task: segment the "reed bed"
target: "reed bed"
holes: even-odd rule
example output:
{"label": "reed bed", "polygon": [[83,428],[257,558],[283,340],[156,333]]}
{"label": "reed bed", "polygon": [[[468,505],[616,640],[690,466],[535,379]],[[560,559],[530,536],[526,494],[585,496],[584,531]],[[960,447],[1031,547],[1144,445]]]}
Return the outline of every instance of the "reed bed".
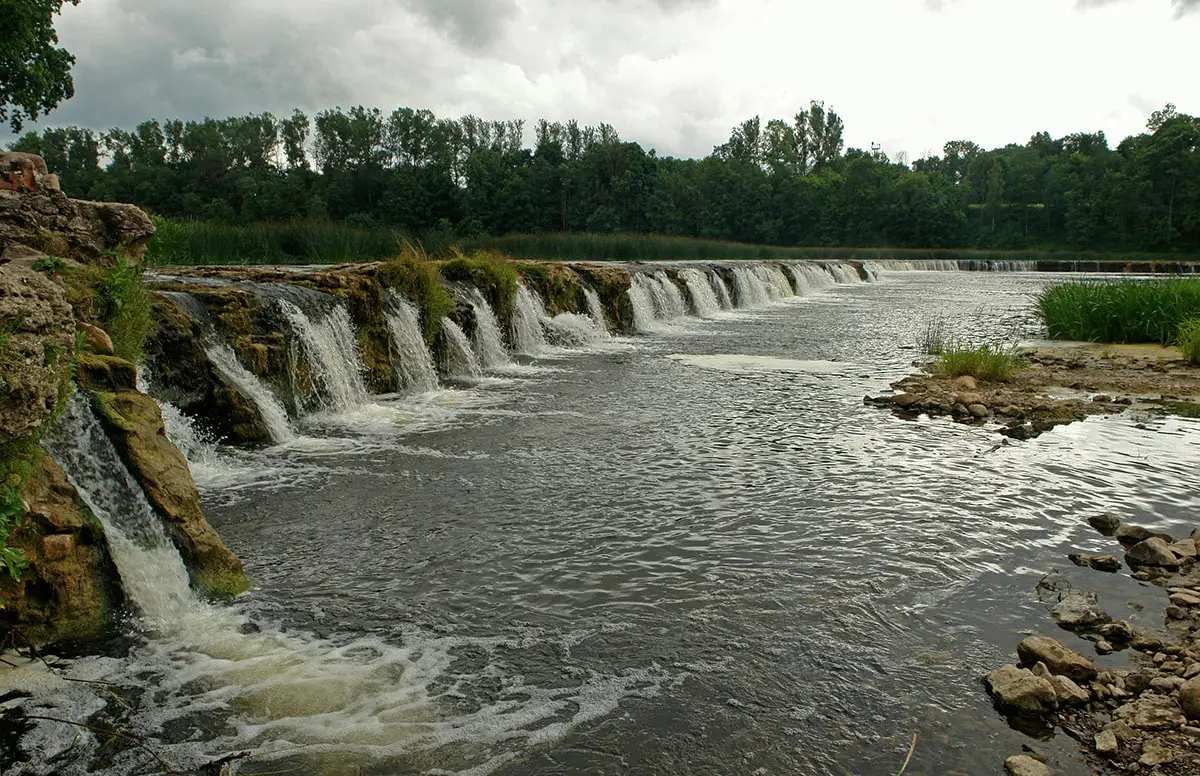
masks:
{"label": "reed bed", "polygon": [[1051,338],[1094,342],[1174,344],[1179,340],[1181,328],[1186,322],[1200,317],[1200,279],[1181,278],[1151,280],[1133,279],[1067,282],[1049,287],[1039,295],[1037,302],[1040,314]]}

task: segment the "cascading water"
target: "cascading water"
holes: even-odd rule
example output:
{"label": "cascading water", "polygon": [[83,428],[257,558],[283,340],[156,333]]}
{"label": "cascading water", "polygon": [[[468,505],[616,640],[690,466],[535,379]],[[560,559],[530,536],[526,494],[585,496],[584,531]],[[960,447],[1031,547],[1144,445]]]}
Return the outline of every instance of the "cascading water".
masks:
{"label": "cascading water", "polygon": [[768,290],[761,278],[754,271],[753,267],[739,266],[733,269],[734,281],[736,293],[736,303],[738,308],[747,308],[762,307],[768,305],[771,300]]}
{"label": "cascading water", "polygon": [[483,371],[479,359],[473,349],[470,341],[459,325],[449,318],[443,318],[441,324],[445,345],[442,351],[441,367],[443,372],[449,376],[464,377],[482,377]]}
{"label": "cascading water", "polygon": [[657,284],[637,272],[631,276],[631,285],[627,293],[632,307],[635,330],[641,333],[650,333],[657,329],[655,309],[651,287]]}
{"label": "cascading water", "polygon": [[721,309],[726,310],[730,310],[734,309],[734,304],[731,292],[724,279],[718,271],[714,270],[707,273],[712,287],[719,302]]}
{"label": "cascading water", "polygon": [[688,313],[688,307],[680,290],[666,272],[660,271],[654,274],[653,279],[658,287],[653,297],[656,305],[661,313],[660,317],[666,320],[670,320],[685,317]]}
{"label": "cascading water", "polygon": [[780,301],[794,296],[795,293],[790,281],[779,266],[774,264],[756,265],[753,269],[754,275],[761,280],[769,299],[774,302]]}
{"label": "cascading water", "polygon": [[83,392],[76,392],[59,421],[43,441],[43,446],[68,475],[91,512],[104,524],[107,538],[127,596],[152,628],[168,627],[196,603],[189,586],[188,575],[177,550],[167,537],[161,520],[148,503],[144,493],[127,469],[104,431]]}
{"label": "cascading water", "polygon": [[392,349],[392,364],[401,390],[424,392],[436,390],[438,386],[437,371],[421,330],[419,314],[412,302],[400,295],[388,292],[388,308],[385,313]]}
{"label": "cascading water", "polygon": [[218,373],[256,407],[273,443],[280,444],[291,441],[295,438],[285,409],[273,392],[256,376],[243,367],[233,350],[227,345],[222,344],[209,347],[207,351],[208,358]]}
{"label": "cascading water", "polygon": [[589,313],[598,330],[602,331],[606,337],[609,336],[608,327],[605,311],[601,299],[595,290],[589,287],[584,287],[584,293]]}
{"label": "cascading water", "polygon": [[852,267],[846,264],[836,263],[837,264],[826,265],[827,270],[831,273],[837,283],[844,284],[850,284],[862,282],[856,270]]}
{"label": "cascading water", "polygon": [[517,352],[528,355],[539,355],[549,348],[542,322],[549,317],[540,298],[522,283],[518,288],[512,325],[513,342]]}
{"label": "cascading water", "polygon": [[721,312],[721,305],[706,273],[700,270],[688,268],[680,271],[680,276],[687,286],[693,310],[698,317],[705,318],[713,318]]}
{"label": "cascading water", "polygon": [[511,365],[512,361],[504,342],[499,323],[493,310],[487,299],[479,289],[469,285],[464,292],[465,298],[474,311],[476,324],[473,340],[474,350],[484,368],[500,368]]}
{"label": "cascading water", "polygon": [[[303,310],[290,300],[280,298],[277,303],[308,363],[308,389],[324,411],[345,411],[366,403],[368,394],[362,375],[363,367],[358,355],[355,328],[343,303],[338,303],[324,316],[315,321]],[[297,373],[295,353],[293,354],[292,369],[294,385]],[[298,396],[307,391],[298,390]]]}

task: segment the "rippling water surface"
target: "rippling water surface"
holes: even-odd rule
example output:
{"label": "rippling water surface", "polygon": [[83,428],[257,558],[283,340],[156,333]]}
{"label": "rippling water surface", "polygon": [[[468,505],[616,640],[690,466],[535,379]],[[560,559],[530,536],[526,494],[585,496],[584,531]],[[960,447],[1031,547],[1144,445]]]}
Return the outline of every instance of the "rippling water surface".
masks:
{"label": "rippling water surface", "polygon": [[[415,400],[388,399],[349,417],[330,416],[306,432],[316,441],[240,459],[226,471],[201,472],[207,513],[257,582],[233,624],[254,647],[150,639],[132,652],[168,712],[161,736],[207,756],[257,746],[267,754],[241,766],[246,775],[291,767],[318,773],[684,774],[895,774],[918,734],[909,774],[989,774],[1027,741],[993,712],[977,677],[1010,659],[1023,632],[1053,630],[1035,586],[1049,572],[1098,592],[1112,615],[1160,626],[1160,596],[1126,578],[1071,568],[1066,552],[1113,550],[1082,521],[1105,509],[1178,532],[1197,519],[1194,474],[1200,464],[1200,424],[1178,419],[1097,418],[1057,430],[1031,442],[1004,444],[996,433],[943,420],[904,421],[861,401],[907,373],[925,327],[938,316],[963,337],[1036,338],[1031,298],[1051,277],[976,273],[896,273],[875,284],[836,287],[819,296],[673,329]],[[1069,740],[1042,744],[1064,774],[1086,774]],[[211,702],[222,724],[187,723],[183,708]]]}

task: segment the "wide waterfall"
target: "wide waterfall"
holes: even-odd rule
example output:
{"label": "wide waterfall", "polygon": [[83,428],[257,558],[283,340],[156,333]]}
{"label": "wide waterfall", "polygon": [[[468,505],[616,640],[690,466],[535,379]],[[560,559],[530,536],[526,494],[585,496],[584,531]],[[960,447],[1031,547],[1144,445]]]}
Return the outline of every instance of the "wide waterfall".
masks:
{"label": "wide waterfall", "polygon": [[292,430],[286,410],[273,392],[241,364],[233,350],[228,345],[221,344],[211,346],[206,350],[209,360],[220,375],[255,406],[274,444],[281,444],[293,440],[295,436]]}
{"label": "wide waterfall", "polygon": [[511,365],[512,361],[504,342],[500,325],[494,311],[481,291],[473,286],[467,286],[462,292],[466,300],[474,312],[476,324],[473,339],[474,350],[484,368],[495,369]]}
{"label": "wide waterfall", "polygon": [[385,313],[392,350],[391,362],[397,377],[398,389],[424,392],[436,390],[438,386],[437,370],[421,329],[419,314],[414,304],[406,298],[392,291],[387,298],[388,308]]}
{"label": "wide waterfall", "polygon": [[686,268],[680,271],[680,277],[686,283],[691,301],[693,310],[698,317],[705,318],[713,318],[721,312],[721,305],[707,274],[699,269]]}
{"label": "wide waterfall", "polygon": [[[314,320],[296,304],[286,299],[278,299],[277,303],[281,312],[291,328],[308,363],[308,381],[298,380],[297,359],[293,358],[293,380],[298,395],[302,395],[304,387],[310,389],[321,409],[334,412],[352,409],[366,403],[368,394],[362,375],[363,367],[357,352],[355,329],[344,304],[338,303],[327,313]],[[297,383],[307,382],[303,387]]]}
{"label": "wide waterfall", "polygon": [[178,551],[167,537],[161,520],[150,506],[140,485],[134,480],[101,426],[84,392],[80,391],[73,396],[57,425],[42,442],[53,458],[67,473],[90,511],[104,524],[107,538],[127,596],[152,628],[167,627],[196,602],[189,588],[189,578]]}
{"label": "wide waterfall", "polygon": [[483,373],[481,363],[465,333],[459,325],[449,318],[443,318],[441,324],[445,345],[442,351],[441,367],[444,374],[456,377],[481,377]]}

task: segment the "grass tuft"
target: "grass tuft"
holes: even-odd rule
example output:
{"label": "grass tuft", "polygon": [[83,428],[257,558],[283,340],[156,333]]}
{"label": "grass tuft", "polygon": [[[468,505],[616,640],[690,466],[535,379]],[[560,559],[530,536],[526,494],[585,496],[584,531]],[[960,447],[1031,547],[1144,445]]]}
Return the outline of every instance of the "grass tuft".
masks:
{"label": "grass tuft", "polygon": [[1067,282],[1049,287],[1038,296],[1038,307],[1051,338],[1096,342],[1173,344],[1179,338],[1180,328],[1186,321],[1200,317],[1200,279],[1173,278],[1149,280],[1133,279]]}
{"label": "grass tuft", "polygon": [[1180,326],[1176,344],[1191,363],[1200,365],[1200,316],[1186,321]]}
{"label": "grass tuft", "polygon": [[455,249],[453,258],[441,265],[441,273],[447,280],[472,284],[482,292],[500,320],[506,323],[512,319],[518,287],[518,275],[516,266],[509,259],[498,253],[490,251],[481,251],[470,257]]}
{"label": "grass tuft", "polygon": [[996,345],[988,344],[973,346],[953,341],[947,341],[942,344],[940,352],[932,367],[933,373],[940,377],[951,377],[970,376],[983,381],[993,382],[1007,380],[1021,368],[1022,360],[1018,349],[1011,345]]}
{"label": "grass tuft", "polygon": [[423,335],[427,344],[432,345],[440,330],[442,318],[453,312],[455,305],[453,295],[442,284],[437,263],[428,257],[420,246],[406,242],[399,254],[383,266],[380,272],[382,282],[413,301],[419,307]]}

